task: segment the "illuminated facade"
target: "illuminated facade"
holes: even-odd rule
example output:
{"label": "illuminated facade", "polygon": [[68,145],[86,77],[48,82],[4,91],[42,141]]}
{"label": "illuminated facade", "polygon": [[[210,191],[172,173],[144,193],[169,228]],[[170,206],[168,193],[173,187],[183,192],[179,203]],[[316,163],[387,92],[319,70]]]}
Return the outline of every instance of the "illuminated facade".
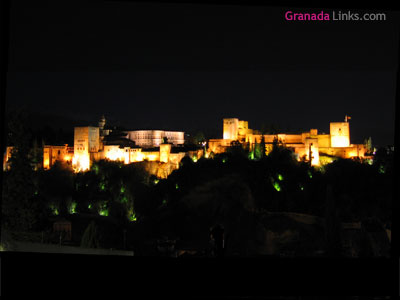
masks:
{"label": "illuminated facade", "polygon": [[[318,129],[310,129],[310,131],[299,134],[290,134],[282,133],[271,135],[262,135],[259,131],[248,128],[248,122],[234,118],[223,119],[223,139],[209,139],[207,153],[202,150],[186,150],[182,147],[176,147],[184,144],[184,132],[173,131],[151,130],[124,131],[119,135],[110,135],[112,129],[105,129],[105,120],[104,115],[99,123],[99,127],[90,126],[74,128],[74,146],[69,148],[67,144],[62,146],[47,145],[43,147],[43,169],[50,169],[56,161],[62,161],[72,165],[76,172],[89,170],[93,161],[104,159],[115,161],[120,161],[126,164],[145,161],[169,164],[168,170],[179,168],[179,163],[183,157],[188,156],[195,162],[204,155],[209,158],[210,153],[223,153],[235,142],[239,142],[246,146],[250,151],[254,150],[256,144],[265,143],[265,153],[267,154],[273,149],[272,145],[276,140],[282,145],[292,150],[298,160],[305,159],[315,166],[326,163],[329,157],[335,157],[350,158],[355,157],[364,158],[368,149],[364,144],[350,144],[350,128],[347,115],[344,122],[330,122],[330,134],[318,134]],[[4,155],[3,170],[7,170],[12,147],[7,147]]]}
{"label": "illuminated facade", "polygon": [[8,148],[7,146],[4,154],[3,157],[3,171],[4,171],[8,170],[10,166],[9,165],[9,159],[11,158],[12,152],[12,151],[14,147],[10,146],[8,146]]}
{"label": "illuminated facade", "polygon": [[[76,172],[89,170],[93,161],[104,159],[112,161],[119,161],[127,164],[144,161],[166,163],[170,165],[169,171],[179,168],[179,163],[182,158],[187,155],[191,156],[191,153],[184,152],[172,153],[172,146],[184,145],[184,132],[155,130],[124,131],[121,136],[116,135],[115,137],[110,135],[111,130],[105,129],[105,119],[103,116],[99,123],[99,127],[75,127],[74,132],[74,152],[72,164]],[[164,143],[166,137],[167,143]],[[195,156],[200,158],[201,155]]]}
{"label": "illuminated facade", "polygon": [[43,168],[46,169],[50,169],[54,164],[57,161],[65,162],[69,164],[73,162],[72,161],[74,155],[74,151],[73,147],[69,147],[66,143],[64,146],[60,146],[46,145],[43,148]]}
{"label": "illuminated facade", "polygon": [[330,131],[331,147],[350,147],[350,136],[349,123],[347,122],[331,122],[330,125]]}
{"label": "illuminated facade", "polygon": [[92,159],[98,158],[98,154],[100,149],[100,134],[99,127],[88,126],[84,127],[74,127],[74,154],[72,162],[74,169],[78,171],[82,171],[89,170]]}
{"label": "illuminated facade", "polygon": [[249,129],[247,121],[243,121],[236,118],[223,119],[223,139],[213,139],[209,140],[209,147],[208,152],[219,153],[223,153],[228,148],[234,140],[248,145],[250,150],[253,149],[256,143],[260,144],[264,138],[267,153],[272,149],[272,145],[275,139],[284,146],[293,150],[296,156],[299,160],[303,158],[311,162],[312,165],[316,166],[320,165],[320,155],[326,155],[347,158],[357,157],[364,158],[367,151],[365,145],[359,144],[350,144],[350,127],[346,117],[345,122],[330,122],[330,134],[318,134],[318,129],[312,129],[308,132],[304,132],[300,134],[285,134],[285,133],[270,135],[263,135],[255,130]]}
{"label": "illuminated facade", "polygon": [[238,134],[239,124],[239,120],[236,118],[225,118],[223,121],[223,139],[226,140],[238,140]]}
{"label": "illuminated facade", "polygon": [[182,145],[184,144],[184,132],[174,131],[152,130],[136,130],[134,131],[126,131],[127,138],[135,142],[136,145],[144,148],[159,147],[163,142],[164,138],[166,138],[167,142],[175,146]]}

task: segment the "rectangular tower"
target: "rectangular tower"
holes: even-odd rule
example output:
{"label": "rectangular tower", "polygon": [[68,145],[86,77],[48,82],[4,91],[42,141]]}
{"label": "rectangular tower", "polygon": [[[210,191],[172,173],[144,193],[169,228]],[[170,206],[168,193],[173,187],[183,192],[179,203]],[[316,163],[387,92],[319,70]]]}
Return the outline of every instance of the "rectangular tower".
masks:
{"label": "rectangular tower", "polygon": [[227,118],[223,119],[223,139],[233,140],[237,140],[238,138],[239,120],[236,118]]}
{"label": "rectangular tower", "polygon": [[331,121],[330,126],[331,147],[349,147],[350,145],[349,122],[332,122]]}
{"label": "rectangular tower", "polygon": [[316,166],[320,165],[319,164],[319,151],[318,138],[306,138],[305,143],[305,147],[306,159],[310,161],[311,159],[311,165]]}
{"label": "rectangular tower", "polygon": [[86,170],[90,168],[90,157],[89,153],[98,153],[100,146],[100,136],[99,127],[85,126],[87,127],[74,127],[74,154],[73,165],[75,169],[80,171]]}

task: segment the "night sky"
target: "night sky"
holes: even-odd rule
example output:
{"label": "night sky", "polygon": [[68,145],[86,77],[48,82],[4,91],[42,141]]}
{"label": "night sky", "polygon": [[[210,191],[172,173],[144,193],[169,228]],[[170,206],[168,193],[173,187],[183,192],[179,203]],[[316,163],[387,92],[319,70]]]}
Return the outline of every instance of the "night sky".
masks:
{"label": "night sky", "polygon": [[[61,2],[11,1],[9,66],[6,109],[24,105],[33,110],[76,120],[85,120],[95,123],[103,113],[112,123],[134,129],[146,128],[178,130],[193,132],[201,130],[214,137],[222,138],[222,119],[227,116],[249,121],[249,128],[259,129],[264,125],[273,124],[284,131],[318,129],[329,134],[329,121],[343,121],[346,114],[351,116],[351,143],[360,143],[371,135],[374,146],[393,144],[394,128],[396,80],[398,64],[399,13],[387,12],[387,21],[288,22],[283,15],[288,10],[308,13],[332,10],[283,7],[151,3],[107,2],[71,4]],[[352,8],[353,13],[364,11]]]}

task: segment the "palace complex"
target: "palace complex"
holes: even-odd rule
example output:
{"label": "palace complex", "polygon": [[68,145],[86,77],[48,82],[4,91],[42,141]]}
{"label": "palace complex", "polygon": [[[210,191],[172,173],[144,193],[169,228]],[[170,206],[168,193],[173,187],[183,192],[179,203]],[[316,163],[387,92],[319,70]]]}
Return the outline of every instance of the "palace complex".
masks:
{"label": "palace complex", "polygon": [[318,134],[318,129],[310,129],[310,131],[299,134],[288,134],[284,133],[270,134],[261,134],[259,131],[248,128],[248,122],[240,120],[236,118],[226,118],[223,122],[223,139],[213,139],[209,140],[208,147],[209,151],[216,153],[222,153],[236,141],[247,146],[250,151],[255,148],[256,144],[264,143],[266,154],[270,152],[275,141],[293,151],[298,160],[303,159],[310,161],[312,165],[317,166],[325,162],[320,160],[320,156],[329,157],[354,158],[355,157],[364,158],[368,150],[364,144],[350,144],[350,124],[348,121],[349,117],[345,116],[345,122],[330,122],[330,134]]}
{"label": "palace complex", "polygon": [[[318,129],[311,129],[307,132],[296,134],[281,133],[275,134],[264,134],[248,127],[248,122],[234,118],[227,118],[223,120],[223,139],[210,139],[205,147],[189,147],[185,146],[184,132],[176,131],[150,130],[116,131],[105,127],[106,120],[103,116],[97,126],[74,127],[74,146],[65,145],[43,145],[43,156],[42,167],[47,170],[57,161],[69,162],[76,172],[89,170],[94,161],[105,159],[113,161],[121,161],[126,164],[144,161],[152,161],[171,165],[169,173],[173,170],[179,168],[179,163],[183,157],[188,156],[195,161],[202,156],[209,157],[211,153],[218,154],[224,152],[233,145],[241,145],[248,149],[250,153],[259,145],[265,145],[265,155],[271,151],[274,143],[277,143],[292,150],[297,159],[309,161],[314,167],[329,162],[329,158],[335,157],[350,158],[365,158],[369,149],[363,144],[350,144],[350,126],[347,115],[344,122],[330,122],[330,134],[318,134]],[[11,155],[11,147],[7,147],[4,157],[3,170],[7,169],[7,163]]]}

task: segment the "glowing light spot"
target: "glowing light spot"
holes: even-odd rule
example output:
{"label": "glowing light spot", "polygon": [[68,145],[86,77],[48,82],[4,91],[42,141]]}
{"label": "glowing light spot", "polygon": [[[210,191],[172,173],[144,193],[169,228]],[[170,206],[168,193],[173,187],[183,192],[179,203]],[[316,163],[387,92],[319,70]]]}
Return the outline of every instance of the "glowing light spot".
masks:
{"label": "glowing light spot", "polygon": [[56,206],[55,208],[55,205],[50,205],[50,209],[51,209],[53,215],[59,215],[59,212]]}
{"label": "glowing light spot", "polygon": [[312,174],[311,171],[308,171],[308,174],[309,178],[312,178]]}
{"label": "glowing light spot", "polygon": [[99,214],[102,216],[108,216],[109,212],[107,208],[107,204],[105,202],[100,206],[99,210]]}
{"label": "glowing light spot", "polygon": [[75,154],[72,160],[72,164],[75,171],[76,172],[82,172],[90,169],[90,162],[89,155],[88,153],[82,154],[80,153],[78,154],[79,153]]}
{"label": "glowing light spot", "polygon": [[125,188],[122,186],[120,190],[121,194],[125,192]]}
{"label": "glowing light spot", "polygon": [[102,216],[108,216],[108,209],[104,209],[100,210],[99,214]]}
{"label": "glowing light spot", "polygon": [[70,205],[69,209],[69,213],[71,214],[75,214],[76,212],[76,208],[77,204],[76,202],[72,202]]}
{"label": "glowing light spot", "polygon": [[249,154],[249,156],[248,156],[250,160],[254,160],[255,159],[254,152],[255,151],[251,151]]}
{"label": "glowing light spot", "polygon": [[193,162],[197,163],[196,162],[198,161],[197,156],[193,156],[192,158]]}
{"label": "glowing light spot", "polygon": [[278,192],[281,191],[281,188],[278,182],[274,182],[273,185],[274,187]]}
{"label": "glowing light spot", "polygon": [[225,158],[223,158],[222,161],[224,163],[226,163],[227,159]]}
{"label": "glowing light spot", "polygon": [[91,209],[92,208],[92,204],[89,204],[88,207],[88,209]]}
{"label": "glowing light spot", "polygon": [[279,175],[277,176],[280,181],[282,181],[284,179],[282,175],[281,174],[277,174]]}
{"label": "glowing light spot", "polygon": [[272,176],[270,176],[270,180],[272,184],[272,185],[278,192],[281,191],[281,187],[278,182],[276,182]]}
{"label": "glowing light spot", "polygon": [[179,187],[177,183],[176,182],[175,188],[178,189]]}
{"label": "glowing light spot", "polygon": [[154,179],[153,183],[154,181],[154,184],[158,184],[159,183],[159,179]]}
{"label": "glowing light spot", "polygon": [[136,214],[134,213],[130,215],[129,218],[130,221],[133,222],[137,221]]}
{"label": "glowing light spot", "polygon": [[105,189],[105,184],[104,183],[100,183],[99,186],[100,190],[104,191]]}
{"label": "glowing light spot", "polygon": [[349,147],[350,143],[349,141],[349,137],[347,136],[331,136],[331,146],[334,147]]}

